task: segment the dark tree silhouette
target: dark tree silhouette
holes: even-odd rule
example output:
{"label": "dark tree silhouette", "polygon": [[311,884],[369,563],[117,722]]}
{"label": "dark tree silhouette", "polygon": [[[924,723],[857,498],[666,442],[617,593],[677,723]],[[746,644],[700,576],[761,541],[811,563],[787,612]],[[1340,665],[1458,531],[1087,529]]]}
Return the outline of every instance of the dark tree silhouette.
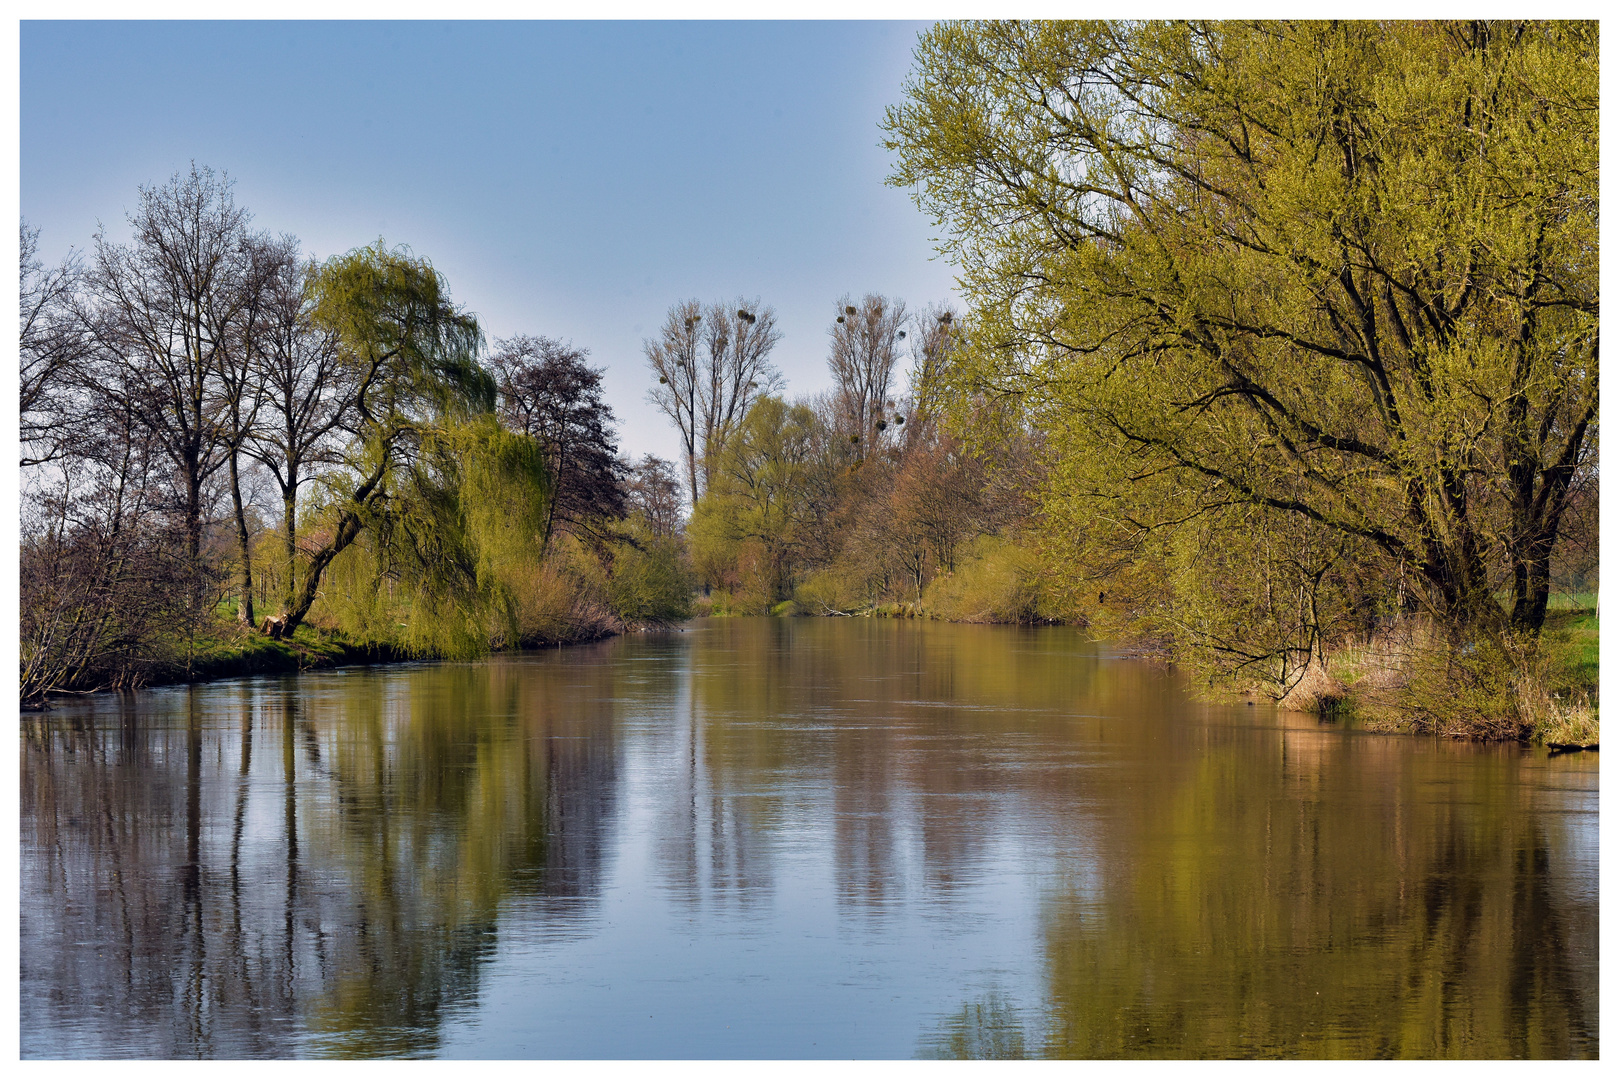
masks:
{"label": "dark tree silhouette", "polygon": [[82,269],[78,254],[72,252],[57,266],[47,269],[38,258],[38,231],[23,223],[20,229],[19,264],[19,401],[21,464],[25,467],[56,459],[63,454],[74,414],[80,410],[63,400],[74,366],[85,354],[85,336],[75,310]]}
{"label": "dark tree silhouette", "polygon": [[618,460],[612,408],[602,398],[602,372],[585,364],[589,351],[542,336],[519,335],[497,342],[491,361],[499,389],[499,417],[508,427],[536,439],[544,447],[555,490],[541,543],[547,546],[557,525],[600,540],[604,538],[603,523],[625,516],[624,465]]}

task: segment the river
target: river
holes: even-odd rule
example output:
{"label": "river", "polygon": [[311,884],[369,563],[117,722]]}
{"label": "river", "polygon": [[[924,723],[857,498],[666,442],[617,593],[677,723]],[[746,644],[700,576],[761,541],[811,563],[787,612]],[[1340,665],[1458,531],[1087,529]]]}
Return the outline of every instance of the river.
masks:
{"label": "river", "polygon": [[879,1058],[978,1057],[1593,1057],[1598,1056],[1598,773],[1596,756],[1356,732],[1269,707],[1199,703],[1170,671],[1110,655],[1072,631],[853,619],[736,619],[475,663],[355,668],[91,697],[21,721],[21,1050],[23,1057]]}

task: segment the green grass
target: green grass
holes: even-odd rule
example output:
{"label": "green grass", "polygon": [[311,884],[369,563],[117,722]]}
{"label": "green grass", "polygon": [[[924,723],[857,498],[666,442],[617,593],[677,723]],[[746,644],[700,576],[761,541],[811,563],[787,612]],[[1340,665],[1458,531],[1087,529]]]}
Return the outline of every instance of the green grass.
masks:
{"label": "green grass", "polygon": [[1595,695],[1598,687],[1600,651],[1599,621],[1593,595],[1590,604],[1550,609],[1542,633],[1542,646],[1553,663],[1558,690],[1579,691]]}
{"label": "green grass", "polygon": [[[299,671],[304,669],[401,658],[397,650],[384,645],[350,641],[343,634],[326,632],[304,624],[288,639],[275,640],[230,621],[224,621],[191,639],[190,677],[207,679],[241,675]],[[159,673],[159,681],[183,680],[188,676],[182,659],[186,652],[186,643],[182,640],[175,643],[176,662],[167,674]]]}
{"label": "green grass", "polygon": [[1546,622],[1542,631],[1541,647],[1547,664],[1548,688],[1553,695],[1551,705],[1535,733],[1536,740],[1543,743],[1585,745],[1596,744],[1599,739],[1599,702],[1600,630],[1596,595],[1592,593],[1555,595],[1549,604]]}

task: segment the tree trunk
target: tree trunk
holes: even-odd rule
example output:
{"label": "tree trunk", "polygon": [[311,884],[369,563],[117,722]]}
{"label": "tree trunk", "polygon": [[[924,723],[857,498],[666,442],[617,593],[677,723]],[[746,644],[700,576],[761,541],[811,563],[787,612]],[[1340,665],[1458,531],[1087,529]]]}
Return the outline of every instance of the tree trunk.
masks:
{"label": "tree trunk", "polygon": [[1524,545],[1527,551],[1513,553],[1513,606],[1510,623],[1515,631],[1537,637],[1544,624],[1549,598],[1551,557],[1557,534],[1555,523]]}
{"label": "tree trunk", "polygon": [[[364,522],[354,509],[345,509],[342,513],[333,539],[314,555],[301,586],[291,598],[287,609],[281,614],[266,621],[266,631],[273,638],[290,637],[301,623],[317,596],[320,578],[328,564],[353,542],[364,528]],[[364,506],[381,485],[387,470],[387,463],[385,459],[370,476],[355,490],[351,505]]]}
{"label": "tree trunk", "polygon": [[249,627],[256,626],[253,605],[253,586],[250,542],[240,485],[237,448],[232,446],[228,459],[230,483],[237,531],[238,553],[241,563],[241,575],[240,598],[237,615],[239,621]]}
{"label": "tree trunk", "polygon": [[295,467],[288,465],[288,484],[282,488],[283,508],[283,536],[285,548],[285,580],[283,602],[283,611],[290,611],[296,595],[296,497],[298,480]]}
{"label": "tree trunk", "polygon": [[317,596],[320,578],[328,564],[358,537],[364,526],[358,515],[346,510],[342,514],[337,531],[332,541],[315,554],[301,586],[285,613],[266,622],[270,636],[277,638],[290,637],[301,623]]}

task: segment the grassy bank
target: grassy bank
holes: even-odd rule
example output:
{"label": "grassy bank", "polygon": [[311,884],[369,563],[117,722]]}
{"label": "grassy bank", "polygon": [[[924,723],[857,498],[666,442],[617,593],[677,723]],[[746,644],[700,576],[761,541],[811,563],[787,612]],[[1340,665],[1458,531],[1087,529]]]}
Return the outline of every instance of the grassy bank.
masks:
{"label": "grassy bank", "polygon": [[385,643],[354,641],[339,633],[325,632],[304,624],[291,638],[276,640],[244,628],[224,627],[209,635],[197,637],[187,667],[154,672],[148,685],[206,680],[256,674],[290,672],[360,663],[385,663],[411,659],[403,650]]}
{"label": "grassy bank", "polygon": [[[219,623],[208,632],[175,642],[159,656],[150,658],[136,671],[131,671],[118,685],[71,691],[52,691],[49,698],[57,702],[101,689],[129,689],[200,682],[260,674],[292,673],[360,664],[380,664],[437,659],[387,642],[355,640],[339,631],[324,630],[305,624],[289,639],[276,640],[233,623]],[[621,633],[624,627],[593,625],[553,639],[530,641],[519,651],[586,643]],[[24,710],[40,709],[40,701],[23,701]]]}
{"label": "grassy bank", "polygon": [[1370,730],[1411,732],[1478,740],[1515,740],[1565,749],[1595,747],[1599,742],[1599,623],[1594,595],[1567,597],[1550,611],[1539,640],[1513,639],[1454,644],[1425,619],[1410,618],[1363,639],[1342,642],[1327,651],[1325,664],[1311,666],[1279,702],[1280,706],[1310,712],[1327,719],[1351,721]]}

